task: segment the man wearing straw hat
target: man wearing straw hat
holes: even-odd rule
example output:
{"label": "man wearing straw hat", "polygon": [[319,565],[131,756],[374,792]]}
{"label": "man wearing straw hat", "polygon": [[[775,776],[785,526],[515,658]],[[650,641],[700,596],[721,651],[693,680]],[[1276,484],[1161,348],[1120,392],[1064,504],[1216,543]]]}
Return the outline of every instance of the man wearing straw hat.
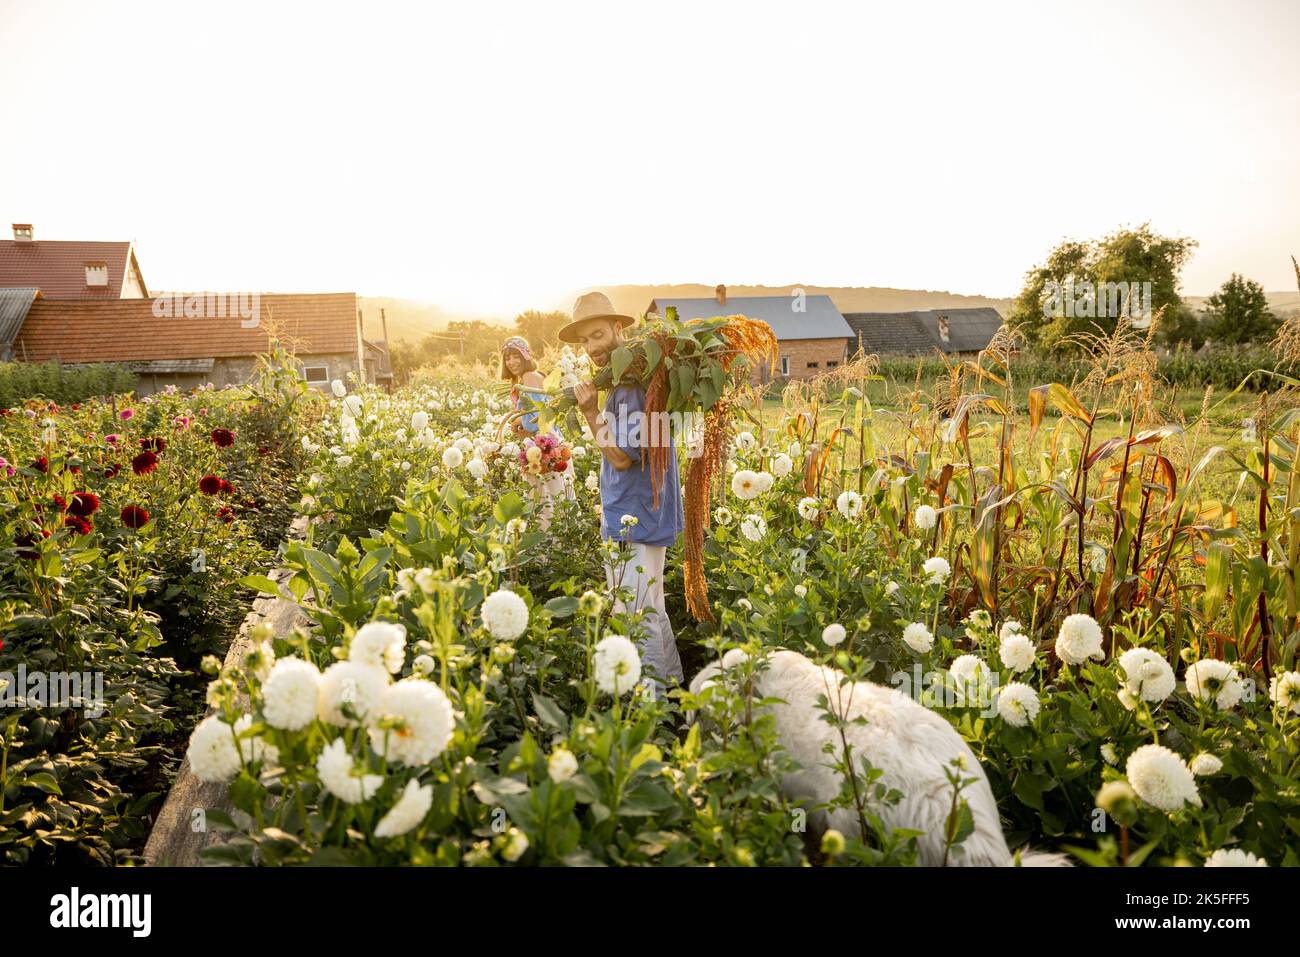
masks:
{"label": "man wearing straw hat", "polygon": [[[666,551],[684,528],[676,450],[667,455],[668,467],[660,490],[659,507],[654,509],[649,458],[644,454],[652,441],[673,441],[669,430],[649,428],[645,420],[646,393],[643,385],[614,385],[608,393],[603,412],[598,409],[597,388],[586,381],[575,386],[575,398],[602,456],[600,482],[602,539],[617,543],[617,557],[606,566],[607,582],[612,589],[628,588],[633,594],[633,612],[644,611],[647,634],[638,641],[644,671],[650,673],[656,697],[662,699],[669,681],[683,682],[683,672],[673,630],[666,611],[663,580]],[[577,298],[573,308],[573,319],[557,333],[561,341],[581,345],[596,366],[605,367],[622,339],[622,329],[636,322],[634,318],[617,313],[606,295],[593,291]]]}

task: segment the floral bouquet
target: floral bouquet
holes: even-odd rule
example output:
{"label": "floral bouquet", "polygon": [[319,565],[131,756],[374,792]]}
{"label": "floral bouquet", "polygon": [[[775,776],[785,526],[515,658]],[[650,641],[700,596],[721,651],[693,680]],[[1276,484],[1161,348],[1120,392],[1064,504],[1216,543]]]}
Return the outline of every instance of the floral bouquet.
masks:
{"label": "floral bouquet", "polygon": [[544,433],[524,440],[517,455],[520,468],[527,474],[537,476],[545,476],[555,473],[565,473],[569,468],[571,456],[570,446],[553,433]]}

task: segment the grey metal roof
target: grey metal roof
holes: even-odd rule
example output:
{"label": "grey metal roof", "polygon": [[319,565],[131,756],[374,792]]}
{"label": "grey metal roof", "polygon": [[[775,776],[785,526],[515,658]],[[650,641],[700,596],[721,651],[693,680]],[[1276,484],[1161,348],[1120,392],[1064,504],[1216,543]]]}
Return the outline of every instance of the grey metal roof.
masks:
{"label": "grey metal roof", "polygon": [[[938,309],[905,312],[851,313],[844,316],[855,336],[851,348],[860,343],[863,352],[878,354],[924,354],[938,350],[948,353],[978,352],[986,347],[1004,322],[997,310],[990,307]],[[948,319],[949,337],[946,343],[940,335],[939,320],[944,317]]]}
{"label": "grey metal roof", "polygon": [[720,304],[715,297],[691,298],[657,298],[650,303],[650,310],[664,316],[668,307],[676,307],[678,318],[682,320],[739,314],[766,322],[780,340],[817,339],[851,339],[855,334],[828,295],[808,295],[803,298],[804,312],[795,312],[795,298],[788,296],[728,296],[725,304]]}
{"label": "grey metal roof", "polygon": [[7,361],[12,358],[12,345],[27,315],[31,305],[39,293],[37,288],[0,288],[0,360]]}

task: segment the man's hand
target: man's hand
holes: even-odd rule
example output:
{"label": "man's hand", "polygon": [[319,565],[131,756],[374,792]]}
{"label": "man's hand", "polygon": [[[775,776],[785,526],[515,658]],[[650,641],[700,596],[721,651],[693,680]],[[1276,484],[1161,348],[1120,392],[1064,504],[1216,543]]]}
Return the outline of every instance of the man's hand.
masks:
{"label": "man's hand", "polygon": [[592,382],[580,382],[574,388],[574,396],[580,410],[586,416],[594,416],[597,410],[597,399],[598,391]]}

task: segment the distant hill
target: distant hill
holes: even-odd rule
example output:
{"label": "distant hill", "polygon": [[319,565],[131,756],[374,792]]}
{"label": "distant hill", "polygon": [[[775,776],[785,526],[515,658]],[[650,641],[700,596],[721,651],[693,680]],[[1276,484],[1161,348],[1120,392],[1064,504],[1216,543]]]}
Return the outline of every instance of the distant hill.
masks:
{"label": "distant hill", "polygon": [[411,343],[417,341],[427,334],[445,329],[449,322],[483,318],[487,317],[458,314],[443,308],[434,303],[415,300],[380,297],[358,297],[358,306],[361,311],[365,338],[372,341],[384,339],[383,326],[386,321],[389,339],[393,341],[404,339]]}

